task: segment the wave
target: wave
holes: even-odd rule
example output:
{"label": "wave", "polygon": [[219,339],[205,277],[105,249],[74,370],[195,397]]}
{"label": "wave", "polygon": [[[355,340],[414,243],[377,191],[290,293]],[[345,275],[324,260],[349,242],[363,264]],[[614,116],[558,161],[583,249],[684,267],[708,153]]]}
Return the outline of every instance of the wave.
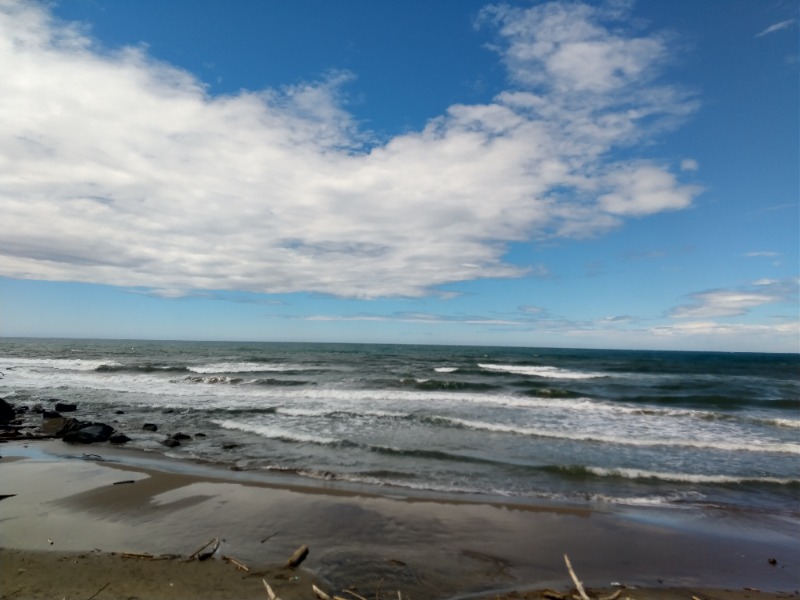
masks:
{"label": "wave", "polygon": [[268,426],[245,423],[231,420],[212,420],[212,422],[225,429],[242,431],[248,433],[253,433],[264,437],[281,441],[299,443],[309,443],[321,445],[341,445],[346,442],[343,440],[321,436],[296,433],[274,426]]}
{"label": "wave", "polygon": [[189,371],[201,374],[240,373],[279,372],[308,371],[312,369],[298,365],[294,365],[273,363],[249,362],[223,362],[201,365],[197,365],[188,367]]}
{"label": "wave", "polygon": [[[760,399],[751,397],[733,396],[714,394],[697,394],[689,395],[684,393],[672,395],[653,395],[621,396],[618,400],[630,403],[664,404],[671,405],[698,406],[726,409],[738,409],[748,407],[759,407],[781,409],[800,409],[800,399],[777,398],[771,399]],[[685,385],[678,388],[685,390]]]}
{"label": "wave", "polygon": [[609,376],[604,373],[574,371],[551,366],[532,366],[479,363],[478,366],[482,369],[490,371],[497,371],[506,373],[558,379],[592,379],[605,377]]}
{"label": "wave", "polygon": [[763,452],[785,454],[800,454],[800,444],[791,442],[778,443],[743,439],[733,442],[715,440],[663,438],[644,438],[607,436],[590,433],[573,433],[535,428],[484,422],[451,417],[438,417],[440,423],[480,431],[555,439],[578,442],[591,442],[642,447],[671,447],[718,450],[736,452]]}
{"label": "wave", "polygon": [[458,371],[458,367],[435,367],[433,370],[438,373],[450,373]]}
{"label": "wave", "polygon": [[107,373],[146,373],[169,372],[188,372],[189,370],[186,366],[178,365],[168,365],[152,364],[148,363],[135,365],[125,365],[118,363],[106,363],[95,368],[93,371]]}
{"label": "wave", "polygon": [[548,472],[573,477],[593,477],[612,478],[647,481],[659,481],[675,483],[735,485],[740,484],[759,484],[788,485],[793,486],[800,485],[800,479],[754,476],[716,475],[682,473],[662,472],[628,468],[610,468],[586,466],[548,466],[540,469]]}

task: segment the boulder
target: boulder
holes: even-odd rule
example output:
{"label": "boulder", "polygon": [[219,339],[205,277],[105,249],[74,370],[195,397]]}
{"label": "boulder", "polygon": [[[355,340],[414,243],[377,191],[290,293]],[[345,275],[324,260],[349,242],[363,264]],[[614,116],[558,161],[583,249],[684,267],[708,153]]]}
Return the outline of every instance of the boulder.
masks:
{"label": "boulder", "polygon": [[123,444],[132,440],[126,434],[116,434],[109,437],[109,442],[113,444]]}
{"label": "boulder", "polygon": [[79,428],[85,424],[73,418],[66,418],[59,415],[59,416],[47,419],[41,424],[38,432],[46,436],[59,437]]}
{"label": "boulder", "polygon": [[150,423],[145,423],[142,428],[143,430],[150,431],[154,432],[158,430],[158,428],[156,424]]}
{"label": "boulder", "polygon": [[77,410],[77,405],[75,404],[69,403],[57,402],[54,407],[55,411],[60,412],[73,412]]}
{"label": "boulder", "polygon": [[176,447],[181,445],[180,442],[172,437],[169,437],[164,440],[161,443],[166,446],[171,448]]}
{"label": "boulder", "polygon": [[41,414],[43,419],[48,419],[61,417],[61,415],[58,411],[43,410]]}
{"label": "boulder", "polygon": [[188,440],[191,439],[191,436],[183,433],[181,431],[170,436],[172,439],[180,441],[184,440]]}
{"label": "boulder", "polygon": [[0,423],[4,424],[9,422],[14,419],[16,413],[14,407],[9,403],[3,399],[0,399]]}
{"label": "boulder", "polygon": [[63,441],[71,443],[78,443],[89,444],[108,441],[115,430],[109,425],[102,423],[90,423],[88,424],[83,424],[79,429],[69,432],[63,436]]}

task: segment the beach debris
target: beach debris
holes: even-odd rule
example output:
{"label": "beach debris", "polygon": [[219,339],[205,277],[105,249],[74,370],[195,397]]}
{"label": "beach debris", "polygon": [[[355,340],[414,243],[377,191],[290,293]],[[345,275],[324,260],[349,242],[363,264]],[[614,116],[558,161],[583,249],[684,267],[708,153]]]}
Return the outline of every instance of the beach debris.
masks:
{"label": "beach debris", "polygon": [[104,585],[87,599],[88,600],[92,600],[97,596],[110,585],[111,582],[108,582]]}
{"label": "beach debris", "polygon": [[[196,558],[201,561],[211,557],[214,553],[218,549],[220,542],[218,538],[214,537],[194,551],[187,559],[189,561],[193,560]],[[202,553],[209,547],[213,545],[213,549],[209,552]]]}
{"label": "beach debris", "polygon": [[367,600],[367,599],[360,595],[349,589],[343,590],[343,592],[353,597],[357,600]]}
{"label": "beach debris", "polygon": [[590,600],[584,589],[582,584],[578,578],[570,562],[568,555],[564,553],[564,557],[567,568],[570,575],[582,600]]}
{"label": "beach debris", "polygon": [[112,483],[112,485],[132,484],[135,483],[135,480],[120,480],[122,481],[117,481]]}
{"label": "beach debris", "polygon": [[330,596],[319,588],[316,585],[312,584],[312,590],[315,596],[320,600],[332,600],[331,596]]}
{"label": "beach debris", "polygon": [[55,544],[54,543],[52,539],[51,538],[47,538],[48,543],[51,545]]}
{"label": "beach debris", "polygon": [[306,558],[309,552],[309,549],[307,545],[302,545],[291,555],[287,561],[286,566],[293,569],[300,565]]}
{"label": "beach debris", "polygon": [[229,563],[234,565],[237,570],[248,572],[250,571],[250,568],[244,563],[233,557],[229,556],[222,556],[222,559]]}
{"label": "beach debris", "polygon": [[262,582],[266,590],[267,594],[269,600],[280,600],[273,590],[270,586],[265,579],[262,578]]}
{"label": "beach debris", "polygon": [[274,532],[260,540],[261,545],[279,533],[279,531],[276,531]]}

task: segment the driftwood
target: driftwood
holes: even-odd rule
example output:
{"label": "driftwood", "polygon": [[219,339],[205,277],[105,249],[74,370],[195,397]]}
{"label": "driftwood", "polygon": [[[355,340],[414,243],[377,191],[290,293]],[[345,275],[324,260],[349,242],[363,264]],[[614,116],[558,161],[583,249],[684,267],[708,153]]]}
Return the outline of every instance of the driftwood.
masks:
{"label": "driftwood", "polygon": [[316,585],[312,584],[312,590],[315,596],[320,600],[332,600],[330,596],[319,588]]}
{"label": "driftwood", "polygon": [[222,559],[234,565],[237,569],[242,571],[249,572],[250,568],[247,565],[233,557],[229,556],[222,556]]}
{"label": "driftwood", "polygon": [[88,600],[92,600],[97,596],[105,589],[109,586],[111,582],[107,582],[107,583],[100,588],[100,589],[87,599]]}
{"label": "driftwood", "polygon": [[571,577],[582,600],[590,600],[584,589],[582,583],[578,579],[567,555],[565,553],[564,557],[567,568]]}
{"label": "driftwood", "polygon": [[293,569],[300,565],[305,559],[309,553],[309,549],[307,545],[302,545],[290,556],[286,564],[286,566]]}
{"label": "driftwood", "polygon": [[[211,556],[217,549],[220,543],[218,538],[213,538],[201,546],[190,555],[187,560],[191,561],[197,557],[199,561],[200,560],[205,560]],[[201,555],[201,552],[207,548],[212,545],[213,543],[214,546],[210,553],[205,553]]]}
{"label": "driftwood", "polygon": [[265,579],[262,578],[262,582],[266,590],[267,594],[269,600],[280,600]]}
{"label": "driftwood", "polygon": [[360,595],[350,590],[343,590],[343,592],[352,596],[358,600],[367,600],[367,599]]}

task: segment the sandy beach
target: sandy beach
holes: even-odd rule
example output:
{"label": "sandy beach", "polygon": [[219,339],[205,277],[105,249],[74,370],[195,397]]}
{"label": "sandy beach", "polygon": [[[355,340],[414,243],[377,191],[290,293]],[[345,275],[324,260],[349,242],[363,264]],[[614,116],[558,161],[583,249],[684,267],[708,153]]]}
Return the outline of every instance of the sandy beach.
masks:
{"label": "sandy beach", "polygon": [[[299,477],[241,471],[101,445],[82,446],[53,442],[10,442],[0,445],[2,598],[266,598],[261,578],[269,580],[280,597],[312,598],[311,582],[332,594],[351,592],[364,597],[395,597],[399,590],[404,598],[541,597],[542,590],[564,593],[573,587],[562,557],[566,553],[588,589],[622,590],[622,598],[702,598],[797,597],[800,580],[796,524],[709,509],[705,514],[676,510],[627,509],[548,504],[512,504],[489,498],[444,496],[305,480]],[[196,549],[215,537],[221,541],[217,552],[207,561],[185,561]],[[296,570],[284,568],[288,557],[301,545],[309,546],[308,559]],[[224,557],[233,558],[251,570],[245,572]]]}

